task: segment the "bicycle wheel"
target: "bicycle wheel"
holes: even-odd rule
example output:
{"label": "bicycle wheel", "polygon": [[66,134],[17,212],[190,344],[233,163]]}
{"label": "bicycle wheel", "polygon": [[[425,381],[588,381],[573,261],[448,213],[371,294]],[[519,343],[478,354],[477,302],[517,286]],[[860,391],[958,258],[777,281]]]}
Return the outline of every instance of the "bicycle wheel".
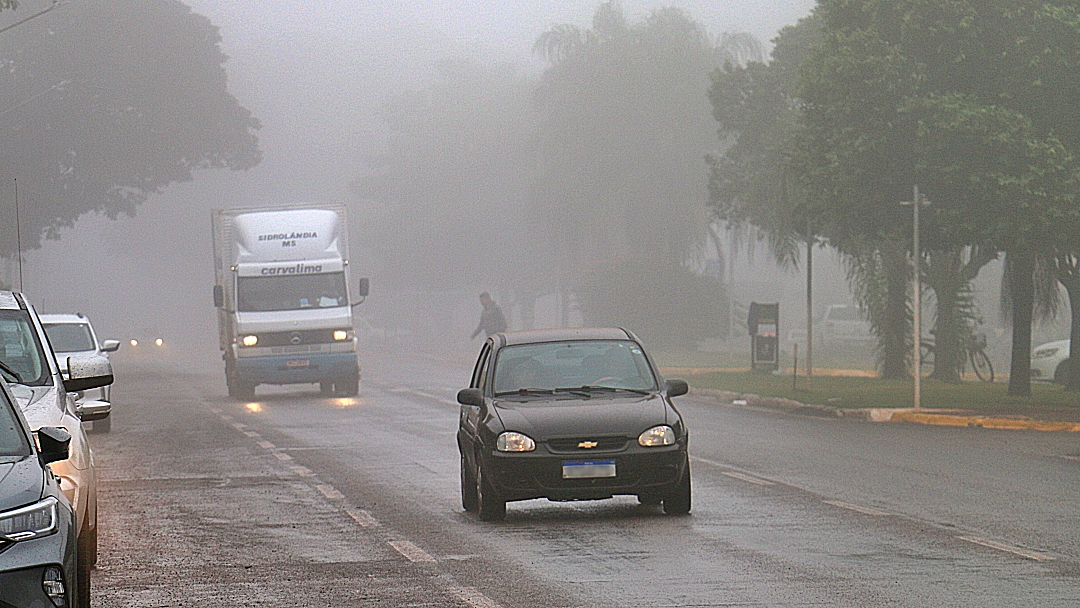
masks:
{"label": "bicycle wheel", "polygon": [[994,371],[991,363],[986,353],[982,350],[973,350],[969,352],[969,356],[974,372],[979,379],[984,382],[994,382]]}

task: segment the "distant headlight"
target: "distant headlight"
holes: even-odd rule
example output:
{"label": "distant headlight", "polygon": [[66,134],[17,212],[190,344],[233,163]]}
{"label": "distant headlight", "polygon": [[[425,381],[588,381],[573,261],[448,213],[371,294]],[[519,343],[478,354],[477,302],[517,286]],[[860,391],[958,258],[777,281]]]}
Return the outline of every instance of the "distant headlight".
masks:
{"label": "distant headlight", "polygon": [[155,344],[160,347],[161,346],[163,346],[163,339],[159,338],[155,340]]}
{"label": "distant headlight", "polygon": [[248,347],[255,346],[258,341],[258,337],[255,335],[249,335],[243,337],[242,341],[243,345]]}
{"label": "distant headlight", "polygon": [[1040,359],[1047,358],[1053,356],[1058,353],[1060,349],[1056,347],[1051,348],[1043,349],[1037,351],[1032,354],[1032,359]]}
{"label": "distant headlight", "polygon": [[496,447],[498,451],[507,452],[526,452],[535,450],[535,443],[533,439],[523,434],[515,432],[504,432],[497,438]]}
{"label": "distant headlight", "polygon": [[343,341],[349,339],[349,332],[345,330],[335,330],[333,333],[333,337],[335,341]]}
{"label": "distant headlight", "polygon": [[134,339],[133,339],[131,340],[130,341],[130,345],[133,347],[137,347],[139,343],[138,344],[138,340]]}
{"label": "distant headlight", "polygon": [[53,497],[48,497],[33,505],[4,513],[0,513],[0,539],[16,542],[46,536],[56,532],[58,523],[57,512],[58,501]]}
{"label": "distant headlight", "polygon": [[676,440],[674,430],[670,427],[666,425],[660,425],[651,428],[642,433],[638,438],[638,442],[641,446],[648,447],[665,446],[674,444]]}

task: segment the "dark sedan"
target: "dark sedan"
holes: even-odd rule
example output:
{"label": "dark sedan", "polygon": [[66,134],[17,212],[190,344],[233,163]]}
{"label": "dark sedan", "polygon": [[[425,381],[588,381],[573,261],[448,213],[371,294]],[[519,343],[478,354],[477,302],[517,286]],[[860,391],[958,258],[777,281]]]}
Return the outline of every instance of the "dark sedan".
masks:
{"label": "dark sedan", "polygon": [[687,393],[687,384],[680,380],[664,381],[634,334],[624,329],[562,329],[499,333],[490,337],[481,350],[469,387],[458,392],[461,408],[457,440],[461,459],[461,488],[463,508],[477,512],[481,520],[499,520],[505,516],[507,502],[540,498],[559,501],[608,499],[616,495],[636,495],[642,504],[662,504],[666,514],[686,515],[691,509],[691,481],[687,447],[687,429],[670,398]]}

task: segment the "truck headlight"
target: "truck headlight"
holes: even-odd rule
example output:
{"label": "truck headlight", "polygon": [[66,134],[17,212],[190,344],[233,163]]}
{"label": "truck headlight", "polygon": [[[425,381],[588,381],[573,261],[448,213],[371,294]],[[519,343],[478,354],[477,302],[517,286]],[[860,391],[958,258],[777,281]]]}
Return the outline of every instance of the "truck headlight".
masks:
{"label": "truck headlight", "polygon": [[343,341],[349,339],[349,332],[346,330],[335,330],[333,333],[333,337],[335,341]]}
{"label": "truck headlight", "polygon": [[675,443],[675,433],[673,429],[666,425],[660,425],[651,428],[642,433],[638,439],[639,445],[646,447],[667,446]]}
{"label": "truck headlight", "polygon": [[498,451],[507,452],[526,452],[535,450],[535,443],[533,439],[523,434],[515,432],[504,432],[497,437],[496,447]]}
{"label": "truck headlight", "polygon": [[38,503],[25,507],[4,513],[0,513],[0,539],[16,542],[46,536],[56,532],[58,523],[57,512],[57,499],[53,497],[48,497]]}
{"label": "truck headlight", "polygon": [[258,337],[255,335],[249,335],[243,337],[242,341],[243,345],[248,347],[255,346],[258,342]]}

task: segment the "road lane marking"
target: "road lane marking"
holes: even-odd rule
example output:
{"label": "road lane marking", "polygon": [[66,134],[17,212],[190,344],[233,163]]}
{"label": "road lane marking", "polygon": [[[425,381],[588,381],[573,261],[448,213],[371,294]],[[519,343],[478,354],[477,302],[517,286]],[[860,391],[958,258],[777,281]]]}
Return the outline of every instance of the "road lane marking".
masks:
{"label": "road lane marking", "polygon": [[344,495],[340,491],[329,485],[323,484],[319,484],[315,486],[328,500],[344,500]]}
{"label": "road lane marking", "polygon": [[388,541],[388,544],[410,561],[416,563],[432,563],[436,562],[435,558],[424,551],[412,542],[404,540],[398,541]]}
{"label": "road lane marking", "polygon": [[289,461],[293,460],[292,456],[288,454],[280,452],[274,452],[272,455],[282,461]]}
{"label": "road lane marking", "polygon": [[355,510],[351,509],[345,509],[346,514],[362,527],[378,527],[379,523],[368,511],[360,509]]}
{"label": "road lane marking", "polygon": [[293,465],[287,465],[289,469],[298,475],[305,477],[312,477],[316,474],[305,466],[292,464]]}
{"label": "road lane marking", "polygon": [[416,395],[421,397],[438,401],[445,404],[456,406],[458,405],[458,402],[447,398],[429,393],[420,391],[412,391],[412,393]]}
{"label": "road lane marking", "polygon": [[271,450],[275,449],[275,444],[265,440],[261,440],[256,443],[260,447],[267,450]]}
{"label": "road lane marking", "polygon": [[501,608],[501,606],[475,589],[470,587],[451,587],[448,591],[459,600],[467,604],[473,608]]}
{"label": "road lane marking", "polygon": [[721,471],[721,474],[750,483],[757,485],[766,486],[774,485],[774,482],[761,479],[744,474],[730,471]]}
{"label": "road lane marking", "polygon": [[1010,553],[1028,559],[1036,561],[1054,561],[1056,558],[1040,552],[1032,551],[990,540],[977,537],[963,536],[957,536],[958,539],[1000,551]]}
{"label": "road lane marking", "polygon": [[209,407],[210,411],[215,414],[220,415],[224,412],[219,408],[213,407]]}
{"label": "road lane marking", "polygon": [[254,431],[244,431],[243,434],[248,437],[251,438],[258,438],[262,436],[258,433]]}
{"label": "road lane marking", "polygon": [[234,428],[240,431],[244,431],[247,427],[247,425],[243,423],[237,422],[232,422],[231,425]]}
{"label": "road lane marking", "polygon": [[223,414],[219,414],[222,419],[228,422],[233,420],[233,417],[229,415]]}
{"label": "road lane marking", "polygon": [[868,515],[875,516],[889,516],[892,514],[874,509],[840,501],[832,500],[823,500],[824,503],[841,508],[854,511]]}

